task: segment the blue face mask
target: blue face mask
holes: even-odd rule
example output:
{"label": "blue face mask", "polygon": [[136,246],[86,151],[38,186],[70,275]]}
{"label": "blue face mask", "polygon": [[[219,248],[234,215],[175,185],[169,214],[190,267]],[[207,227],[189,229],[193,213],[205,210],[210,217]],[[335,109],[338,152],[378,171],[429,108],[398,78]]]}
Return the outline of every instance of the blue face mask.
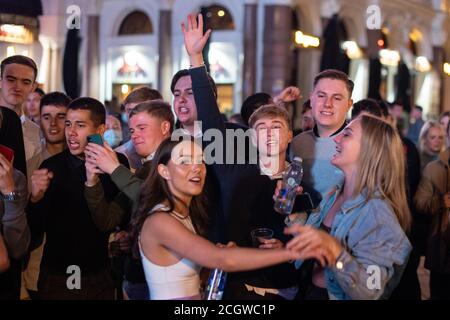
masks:
{"label": "blue face mask", "polygon": [[111,129],[107,129],[109,130],[106,130],[103,136],[104,140],[113,148],[117,147],[119,145],[123,138],[122,132],[118,130]]}
{"label": "blue face mask", "polygon": [[124,111],[121,115],[121,119],[123,123],[128,123],[128,114],[125,112]]}

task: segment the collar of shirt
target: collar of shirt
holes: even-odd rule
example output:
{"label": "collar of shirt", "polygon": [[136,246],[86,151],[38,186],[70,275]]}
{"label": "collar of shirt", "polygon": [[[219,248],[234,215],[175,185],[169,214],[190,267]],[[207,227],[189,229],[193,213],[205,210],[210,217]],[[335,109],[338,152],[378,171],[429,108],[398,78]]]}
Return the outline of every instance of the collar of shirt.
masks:
{"label": "collar of shirt", "polygon": [[[354,198],[349,199],[344,202],[341,206],[341,210],[343,214],[345,214],[358,207],[362,205],[366,202],[368,201],[367,192],[367,188],[364,188],[361,193],[360,193]],[[331,208],[337,198],[337,197],[342,191],[343,185],[336,185],[330,192],[330,197],[334,198],[329,202],[330,206],[329,208]],[[381,199],[382,198],[381,194],[379,190],[376,190],[371,198],[377,198]]]}
{"label": "collar of shirt", "polygon": [[259,166],[261,174],[268,176],[271,180],[281,179],[283,177],[283,173],[287,170],[290,164],[288,163],[290,162],[285,161],[285,170],[282,171],[275,174],[272,173],[271,170],[268,169],[264,167],[264,166],[261,162],[261,160],[259,160]]}
{"label": "collar of shirt", "polygon": [[[330,137],[334,136],[339,133],[346,127],[347,123],[347,121],[344,121],[343,125],[335,132],[334,132]],[[318,132],[318,128],[316,123],[313,129],[313,132],[316,137],[320,137],[319,133]]]}
{"label": "collar of shirt", "polygon": [[22,114],[20,117],[20,118],[22,125],[29,119],[24,115],[26,114]]}
{"label": "collar of shirt", "polygon": [[184,135],[193,136],[193,138],[196,139],[198,139],[202,137],[202,131],[200,130],[196,130],[198,131],[194,132],[194,135],[191,134],[190,131],[187,130],[181,127],[178,129],[181,130]]}
{"label": "collar of shirt", "polygon": [[[349,199],[342,204],[341,209],[344,214],[345,214],[358,207],[362,205],[369,200],[367,196],[367,188],[364,188],[360,194],[356,197],[351,199]],[[379,190],[375,190],[374,195],[370,197],[370,199],[377,199],[377,198],[382,199],[382,198],[381,194]]]}
{"label": "collar of shirt", "polygon": [[141,158],[141,160],[142,164],[143,164],[149,161],[153,160],[155,153],[154,151],[153,153],[152,153],[146,157],[145,158]]}

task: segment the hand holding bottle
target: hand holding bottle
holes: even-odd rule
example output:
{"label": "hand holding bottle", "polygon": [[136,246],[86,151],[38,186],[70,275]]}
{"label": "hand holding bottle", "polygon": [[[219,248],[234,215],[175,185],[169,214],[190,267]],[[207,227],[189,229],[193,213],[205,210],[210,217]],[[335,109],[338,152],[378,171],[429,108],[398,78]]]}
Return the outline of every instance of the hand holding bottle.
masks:
{"label": "hand holding bottle", "polygon": [[284,214],[290,214],[292,211],[295,199],[297,195],[298,188],[302,180],[303,174],[302,159],[296,156],[288,169],[284,172],[283,177],[281,184],[281,187],[275,199],[275,203],[274,208],[277,212]]}

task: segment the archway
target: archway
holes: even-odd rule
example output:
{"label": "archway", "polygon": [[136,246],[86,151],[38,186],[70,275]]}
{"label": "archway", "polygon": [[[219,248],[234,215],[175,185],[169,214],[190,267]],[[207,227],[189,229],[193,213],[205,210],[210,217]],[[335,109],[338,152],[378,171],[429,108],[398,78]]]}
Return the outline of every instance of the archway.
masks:
{"label": "archway", "polygon": [[118,34],[119,36],[124,35],[151,34],[153,34],[153,25],[150,18],[143,11],[137,10],[128,14],[122,21],[119,28]]}

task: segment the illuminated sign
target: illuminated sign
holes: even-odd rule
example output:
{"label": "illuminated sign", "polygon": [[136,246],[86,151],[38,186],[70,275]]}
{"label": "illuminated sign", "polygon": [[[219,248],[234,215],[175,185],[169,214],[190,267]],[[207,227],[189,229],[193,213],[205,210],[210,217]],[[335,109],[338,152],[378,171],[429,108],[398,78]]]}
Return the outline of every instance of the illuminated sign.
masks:
{"label": "illuminated sign", "polygon": [[[145,47],[139,46],[124,46],[119,48],[111,49],[110,53],[111,69],[110,79],[112,83],[133,84],[152,84],[156,83],[156,75],[155,71],[157,68],[154,52]],[[126,91],[126,86],[120,89]]]}
{"label": "illuminated sign", "polygon": [[448,62],[444,63],[443,67],[443,71],[449,76],[450,76],[450,63],[446,63]]}
{"label": "illuminated sign", "polygon": [[295,34],[295,43],[304,47],[305,48],[312,47],[317,48],[315,47],[319,47],[320,43],[320,39],[316,37],[304,34],[300,31],[296,31]]}
{"label": "illuminated sign", "polygon": [[32,43],[34,39],[33,34],[30,30],[25,27],[20,25],[6,24],[2,24],[0,27],[0,41],[9,42],[13,43],[28,44]]}

